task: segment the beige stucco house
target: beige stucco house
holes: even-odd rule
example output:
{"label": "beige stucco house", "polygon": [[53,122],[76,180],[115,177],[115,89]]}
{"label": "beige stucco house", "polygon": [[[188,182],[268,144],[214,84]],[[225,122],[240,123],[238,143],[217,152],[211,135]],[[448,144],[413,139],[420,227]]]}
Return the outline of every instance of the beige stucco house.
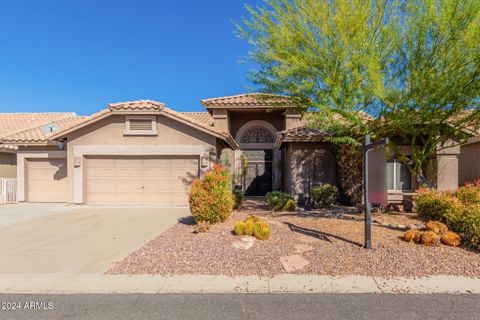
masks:
{"label": "beige stucco house", "polygon": [[[150,205],[187,206],[189,184],[211,168],[212,164],[220,161],[230,168],[236,187],[245,190],[247,196],[262,196],[269,191],[280,189],[290,193],[301,202],[313,186],[324,183],[337,184],[337,164],[333,148],[324,140],[326,132],[307,128],[298,113],[292,111],[286,98],[272,95],[267,98],[254,94],[239,95],[201,100],[206,112],[177,112],[158,102],[143,100],[110,104],[107,108],[87,117],[70,116],[41,125],[1,138],[2,145],[15,145],[16,151],[17,200],[28,202],[61,202],[83,205]],[[439,188],[455,187],[464,179],[478,178],[478,165],[466,173],[459,169],[459,164],[468,162],[460,153],[479,152],[479,144],[472,141],[472,145],[448,149],[439,155]],[[398,162],[393,161],[388,164],[390,198],[393,202],[416,190],[415,182]]]}
{"label": "beige stucco house", "polygon": [[[43,126],[61,119],[76,117],[75,113],[65,112],[50,112],[46,113],[0,113],[0,139],[17,134],[24,131]],[[0,144],[0,178],[16,178],[17,170],[16,166],[17,158],[16,153],[19,148],[15,145],[4,144]]]}

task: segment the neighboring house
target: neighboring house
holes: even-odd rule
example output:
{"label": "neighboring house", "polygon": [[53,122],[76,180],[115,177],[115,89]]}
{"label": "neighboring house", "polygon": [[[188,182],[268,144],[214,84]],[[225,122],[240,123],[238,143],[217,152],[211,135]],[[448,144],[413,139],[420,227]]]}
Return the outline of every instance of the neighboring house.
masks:
{"label": "neighboring house", "polygon": [[[152,205],[183,206],[188,203],[188,191],[190,183],[212,167],[212,163],[220,161],[228,166],[233,174],[236,187],[245,190],[247,196],[262,196],[272,190],[281,189],[292,194],[301,202],[312,187],[324,183],[337,184],[337,164],[333,148],[324,140],[326,133],[321,130],[307,128],[299,113],[294,112],[285,97],[271,95],[266,98],[257,94],[243,94],[234,96],[201,100],[207,112],[177,112],[158,102],[143,100],[110,104],[108,108],[88,117],[73,117],[50,123],[50,127],[39,126],[2,138],[3,143],[17,146],[18,200],[32,202],[60,202],[95,205]],[[390,201],[399,201],[416,190],[416,185],[402,164],[392,160],[387,165]],[[438,155],[440,188],[456,187],[458,183],[458,166],[460,147],[455,147]],[[408,147],[403,150],[408,155]]]}
{"label": "neighboring house", "polygon": [[[57,113],[0,113],[0,139],[38,126],[45,125],[51,122],[61,119],[75,117],[75,113],[66,113],[61,112]],[[0,147],[0,178],[15,178],[17,173],[16,162],[17,164],[17,159],[16,155],[17,149],[17,145],[2,144]]]}

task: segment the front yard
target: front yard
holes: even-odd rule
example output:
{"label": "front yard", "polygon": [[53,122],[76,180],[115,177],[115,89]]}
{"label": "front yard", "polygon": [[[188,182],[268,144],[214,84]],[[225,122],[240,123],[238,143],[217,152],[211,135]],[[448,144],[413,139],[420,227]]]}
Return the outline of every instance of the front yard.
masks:
{"label": "front yard", "polygon": [[[434,275],[461,275],[480,278],[480,253],[465,249],[445,246],[430,247],[404,242],[401,238],[404,232],[385,225],[373,225],[373,250],[366,250],[362,247],[363,241],[363,222],[360,214],[345,214],[356,219],[337,219],[334,215],[305,215],[301,213],[276,214],[246,206],[244,210],[238,211],[225,223],[213,226],[207,233],[195,233],[194,219],[187,219],[180,222],[121,261],[107,273],[112,274],[195,274],[236,276],[244,275],[272,276],[285,273],[329,275],[350,275],[401,276],[412,277]],[[254,214],[263,218],[271,225],[271,240],[263,241],[256,240],[252,237],[238,237],[232,233],[234,221],[245,218],[250,214]],[[375,214],[374,219],[384,222],[404,225],[421,223],[413,214]]]}

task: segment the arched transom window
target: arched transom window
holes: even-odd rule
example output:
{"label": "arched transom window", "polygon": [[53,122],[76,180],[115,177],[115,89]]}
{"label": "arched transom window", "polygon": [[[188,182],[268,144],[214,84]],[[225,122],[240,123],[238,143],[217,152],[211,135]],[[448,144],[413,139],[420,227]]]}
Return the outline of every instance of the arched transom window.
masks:
{"label": "arched transom window", "polygon": [[274,142],[274,138],[270,132],[264,128],[259,127],[255,127],[250,129],[242,136],[240,143],[272,143]]}

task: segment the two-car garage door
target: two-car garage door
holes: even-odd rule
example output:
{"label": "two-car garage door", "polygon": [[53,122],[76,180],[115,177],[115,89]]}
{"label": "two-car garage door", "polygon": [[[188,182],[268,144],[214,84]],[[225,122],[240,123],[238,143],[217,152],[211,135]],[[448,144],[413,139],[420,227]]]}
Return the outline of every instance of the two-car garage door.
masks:
{"label": "two-car garage door", "polygon": [[87,157],[86,162],[86,174],[85,178],[86,200],[88,204],[95,205],[184,205],[188,204],[188,192],[190,183],[198,177],[199,171],[198,157]]}

